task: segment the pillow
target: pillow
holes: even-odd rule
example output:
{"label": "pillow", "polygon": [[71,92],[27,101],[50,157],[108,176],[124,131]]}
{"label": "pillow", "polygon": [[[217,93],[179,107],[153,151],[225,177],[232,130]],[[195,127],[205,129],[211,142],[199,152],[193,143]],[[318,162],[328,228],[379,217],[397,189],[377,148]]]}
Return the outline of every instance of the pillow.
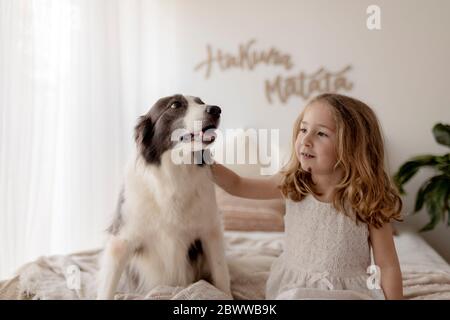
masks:
{"label": "pillow", "polygon": [[283,199],[273,199],[265,200],[249,199],[233,196],[216,186],[216,194],[218,207],[223,216],[224,230],[245,231],[284,231],[284,221],[285,205]]}

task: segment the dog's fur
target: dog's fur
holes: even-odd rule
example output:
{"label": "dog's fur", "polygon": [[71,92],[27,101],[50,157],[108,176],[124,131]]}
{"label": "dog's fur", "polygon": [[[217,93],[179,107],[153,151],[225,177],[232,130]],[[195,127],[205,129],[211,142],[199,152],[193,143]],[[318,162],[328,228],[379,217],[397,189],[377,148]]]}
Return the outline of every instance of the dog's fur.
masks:
{"label": "dog's fur", "polygon": [[[110,234],[100,262],[98,289],[97,299],[113,299],[122,275],[121,285],[126,283],[126,290],[146,294],[157,285],[186,286],[200,279],[206,279],[225,293],[230,294],[230,278],[225,258],[222,226],[216,203],[214,187],[209,166],[201,164],[175,164],[171,158],[171,152],[175,147],[189,148],[192,143],[180,137],[180,141],[173,141],[172,132],[183,129],[191,134],[191,138],[199,135],[194,129],[194,121],[202,121],[202,129],[217,128],[220,118],[220,108],[204,104],[199,98],[189,96],[176,95],[159,99],[148,113],[140,118],[135,129],[136,153],[127,167],[124,184],[117,206],[117,210],[114,221],[108,230]],[[197,151],[201,154],[209,144],[207,140]]]}

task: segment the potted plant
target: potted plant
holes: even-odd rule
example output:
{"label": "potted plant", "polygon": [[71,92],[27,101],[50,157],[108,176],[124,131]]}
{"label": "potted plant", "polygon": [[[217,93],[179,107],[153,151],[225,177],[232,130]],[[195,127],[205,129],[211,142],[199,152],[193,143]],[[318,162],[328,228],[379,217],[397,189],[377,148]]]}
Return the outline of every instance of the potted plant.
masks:
{"label": "potted plant", "polygon": [[[420,231],[428,231],[433,229],[440,221],[445,222],[447,219],[447,226],[450,226],[450,153],[442,155],[422,155],[415,157],[404,163],[394,175],[393,179],[401,194],[405,194],[403,187],[422,167],[431,167],[436,169],[437,174],[426,181],[422,184],[417,193],[415,203],[414,213],[420,211],[425,204],[430,220]],[[450,147],[450,125],[438,123],[433,128],[432,132],[436,141],[440,144]]]}

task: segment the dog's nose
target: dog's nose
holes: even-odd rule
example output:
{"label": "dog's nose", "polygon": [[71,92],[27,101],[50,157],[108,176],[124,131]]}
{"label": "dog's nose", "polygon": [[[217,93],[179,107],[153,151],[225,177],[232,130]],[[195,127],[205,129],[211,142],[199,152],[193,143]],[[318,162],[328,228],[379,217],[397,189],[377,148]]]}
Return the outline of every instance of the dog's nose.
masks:
{"label": "dog's nose", "polygon": [[211,105],[209,106],[207,106],[206,111],[209,114],[213,116],[219,117],[221,113],[221,108],[217,106]]}

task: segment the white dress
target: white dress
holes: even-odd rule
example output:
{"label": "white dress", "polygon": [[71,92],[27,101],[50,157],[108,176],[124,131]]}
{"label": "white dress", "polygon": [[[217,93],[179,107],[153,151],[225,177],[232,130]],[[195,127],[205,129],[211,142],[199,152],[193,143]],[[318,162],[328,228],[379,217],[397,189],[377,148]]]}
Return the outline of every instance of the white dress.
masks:
{"label": "white dress", "polygon": [[299,202],[286,199],[285,232],[285,243],[283,252],[272,265],[266,288],[266,299],[385,299],[381,289],[368,289],[375,287],[367,281],[371,274],[367,273],[367,269],[371,264],[371,256],[369,242],[369,232],[367,224],[361,223],[356,224],[355,219],[338,212],[331,204],[319,201],[313,195],[309,195]]}

